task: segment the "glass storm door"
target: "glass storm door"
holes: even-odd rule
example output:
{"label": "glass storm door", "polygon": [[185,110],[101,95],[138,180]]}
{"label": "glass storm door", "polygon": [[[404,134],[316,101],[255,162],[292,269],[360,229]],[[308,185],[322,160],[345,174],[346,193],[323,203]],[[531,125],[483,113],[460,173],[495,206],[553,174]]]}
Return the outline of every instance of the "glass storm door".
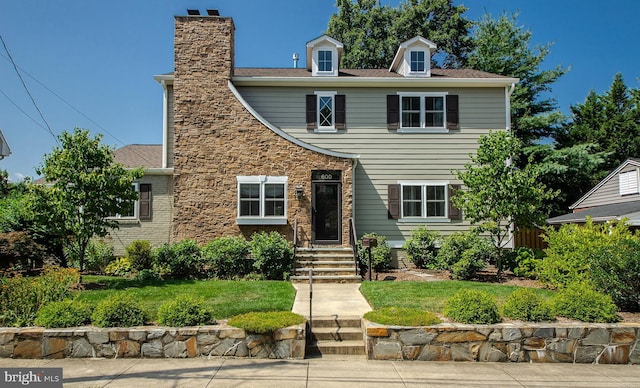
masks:
{"label": "glass storm door", "polygon": [[341,184],[337,182],[312,182],[312,188],[313,192],[312,205],[313,218],[312,221],[313,242],[317,243],[334,244],[341,244]]}

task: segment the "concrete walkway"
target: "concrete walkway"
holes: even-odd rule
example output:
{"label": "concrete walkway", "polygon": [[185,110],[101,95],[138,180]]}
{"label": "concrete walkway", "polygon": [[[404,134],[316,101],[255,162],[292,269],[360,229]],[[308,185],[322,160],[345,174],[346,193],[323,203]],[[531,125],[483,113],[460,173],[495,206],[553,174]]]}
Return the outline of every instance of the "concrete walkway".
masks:
{"label": "concrete walkway", "polygon": [[312,303],[312,313],[313,317],[329,316],[357,316],[362,317],[364,313],[371,311],[371,308],[359,290],[360,283],[314,283],[312,287],[312,297],[310,297],[310,287],[308,283],[292,283],[297,292],[292,311],[308,318],[310,314],[310,299]]}
{"label": "concrete walkway", "polygon": [[373,361],[345,356],[341,358],[329,358],[302,360],[272,360],[207,358],[183,359],[85,359],[29,360],[0,359],[0,386],[3,386],[4,368],[37,368],[63,368],[63,382],[65,387],[92,387],[125,388],[148,387],[160,388],[171,387],[503,387],[640,387],[640,366],[618,365],[495,363]]}

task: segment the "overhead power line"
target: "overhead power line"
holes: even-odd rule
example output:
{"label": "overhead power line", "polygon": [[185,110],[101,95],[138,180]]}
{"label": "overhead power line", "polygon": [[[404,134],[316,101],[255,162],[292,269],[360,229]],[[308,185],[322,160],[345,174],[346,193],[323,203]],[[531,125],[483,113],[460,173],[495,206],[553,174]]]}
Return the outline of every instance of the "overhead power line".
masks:
{"label": "overhead power line", "polygon": [[17,75],[21,82],[25,90],[46,126],[48,131],[53,137],[57,144],[59,144],[57,137],[51,128],[31,93],[28,88],[9,50],[1,34],[0,39]]}

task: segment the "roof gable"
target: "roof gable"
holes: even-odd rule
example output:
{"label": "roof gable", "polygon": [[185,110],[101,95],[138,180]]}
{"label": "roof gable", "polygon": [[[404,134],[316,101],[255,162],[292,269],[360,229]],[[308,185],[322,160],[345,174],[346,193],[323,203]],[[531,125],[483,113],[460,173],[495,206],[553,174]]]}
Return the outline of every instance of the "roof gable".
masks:
{"label": "roof gable", "polygon": [[595,186],[568,208],[572,210],[580,207],[580,205],[588,199],[595,193],[603,186],[607,183],[613,179],[624,169],[629,166],[634,166],[640,168],[640,159],[634,158],[630,158],[625,160],[622,164],[615,169]]}
{"label": "roof gable", "polygon": [[412,74],[407,68],[409,60],[410,51],[414,51],[418,50],[422,51],[426,54],[424,59],[425,61],[426,70],[423,76],[430,76],[430,65],[431,53],[437,49],[437,45],[433,42],[420,36],[417,36],[400,44],[395,56],[389,69],[390,72],[395,72],[405,76],[409,75],[416,76],[416,74]]}
{"label": "roof gable", "polygon": [[[307,70],[312,71],[312,75],[328,75],[337,76],[341,56],[343,49],[343,44],[336,40],[325,34],[306,43],[306,66]],[[318,51],[322,49],[327,50],[333,53],[332,61],[333,65],[330,74],[321,74],[318,70]]]}

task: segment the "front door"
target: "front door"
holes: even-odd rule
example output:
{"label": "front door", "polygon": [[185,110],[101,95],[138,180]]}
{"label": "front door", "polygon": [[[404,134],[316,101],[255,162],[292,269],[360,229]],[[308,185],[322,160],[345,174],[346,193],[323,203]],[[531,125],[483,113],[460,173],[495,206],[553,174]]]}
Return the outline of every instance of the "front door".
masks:
{"label": "front door", "polygon": [[[312,228],[313,242],[321,244],[341,244],[341,226],[342,222],[341,209],[341,185],[339,181],[314,181],[312,183]],[[334,174],[319,175],[326,177],[329,175],[334,176]]]}

